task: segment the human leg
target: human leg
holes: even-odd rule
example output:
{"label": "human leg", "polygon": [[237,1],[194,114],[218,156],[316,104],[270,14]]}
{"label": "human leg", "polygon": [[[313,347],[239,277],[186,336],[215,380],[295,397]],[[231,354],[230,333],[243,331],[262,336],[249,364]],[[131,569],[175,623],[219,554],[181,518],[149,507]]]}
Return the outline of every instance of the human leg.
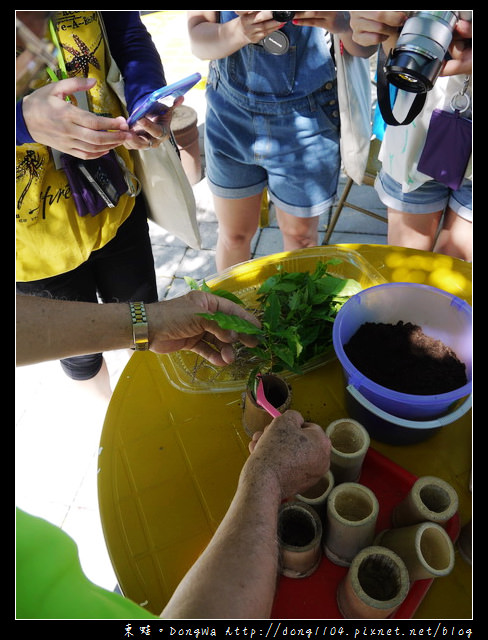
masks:
{"label": "human leg", "polygon": [[267,126],[263,128],[263,137],[266,141],[264,133],[269,130],[275,135],[276,141],[267,138],[267,144],[261,143],[264,148],[279,149],[279,153],[269,153],[264,163],[268,173],[269,195],[275,206],[278,223],[283,237],[284,250],[293,250],[318,245],[318,228],[320,215],[328,212],[332,206],[336,196],[340,167],[339,137],[337,104],[335,88],[312,95],[304,102],[298,102],[292,110],[283,105],[281,113],[267,119]]}
{"label": "human leg", "polygon": [[283,238],[283,250],[288,251],[309,247],[318,246],[318,232],[319,216],[303,218],[287,213],[278,207],[276,207],[276,213],[277,219]]}
{"label": "human leg", "polygon": [[440,219],[442,215],[442,211],[438,211],[434,213],[422,214],[414,214],[396,210],[388,207],[388,244],[422,250],[432,251]]}
{"label": "human leg", "polygon": [[[151,302],[157,299],[153,261],[144,208],[136,204],[131,215],[121,227],[115,238],[101,249],[92,253],[87,261],[72,271],[49,278],[28,282],[17,283],[17,291],[21,294],[97,303],[99,293],[104,301],[119,302],[131,299]],[[78,356],[61,360],[61,366],[68,377],[78,383],[82,387],[91,389],[106,398],[110,397],[111,393],[108,372],[101,353]]]}
{"label": "human leg", "polygon": [[472,185],[471,180],[465,179],[458,189],[454,191],[438,181],[432,180],[425,182],[411,192],[403,192],[400,184],[391,178],[383,169],[376,178],[375,187],[380,199],[388,207],[388,244],[442,253],[467,260],[471,260],[472,246]]}
{"label": "human leg", "polygon": [[250,256],[250,249],[251,241],[258,227],[262,197],[262,193],[240,199],[229,199],[214,195],[214,203],[216,215],[219,223],[218,237],[216,249],[216,265],[219,272],[235,264],[248,260]]}
{"label": "human leg", "polygon": [[[129,218],[121,227],[115,237],[107,246],[93,254],[91,265],[98,295],[103,303],[116,302],[141,301],[147,303],[156,302],[158,298],[154,261],[147,219],[147,211],[143,199],[139,197]],[[103,357],[102,366],[93,383],[95,392],[101,384],[105,384],[105,391],[110,385],[110,377],[106,362]],[[128,349],[126,356],[128,360],[132,352]]]}
{"label": "human leg", "polygon": [[435,247],[436,252],[442,253],[468,261],[472,261],[472,183],[470,179],[465,179],[458,189],[452,192],[449,201]]}
{"label": "human leg", "polygon": [[[148,228],[146,210],[143,198],[137,198],[130,216],[120,227],[115,237],[101,249],[93,252],[71,282],[69,294],[69,299],[110,302],[126,302],[130,300],[138,300],[149,303],[157,300],[157,292],[153,258]],[[79,386],[108,398],[112,394],[108,369],[102,353],[63,359],[61,365],[68,376],[78,382]]]}
{"label": "human leg", "polygon": [[449,201],[450,193],[449,188],[435,181],[428,181],[412,191],[404,192],[400,183],[395,180],[382,169],[375,180],[375,188],[381,201],[387,206],[388,216],[388,244],[429,251],[433,250],[441,218],[444,211]]}
{"label": "human leg", "polygon": [[147,212],[143,198],[139,197],[130,216],[119,229],[114,239],[103,248],[93,253],[90,260],[98,293],[103,302],[117,302],[140,301],[148,303],[157,301],[158,297],[154,262],[147,218]]}
{"label": "human leg", "polygon": [[[64,371],[67,373],[69,379],[84,393],[88,394],[92,397],[98,398],[102,401],[108,403],[112,394],[109,371],[105,360],[102,353],[96,354],[99,358],[100,365],[97,372],[89,378],[79,378],[73,377],[73,373],[74,367],[72,366],[73,362],[69,363],[71,366],[64,360],[60,361]],[[83,360],[80,364],[83,366]]]}
{"label": "human leg", "polygon": [[228,100],[221,88],[218,92],[210,87],[207,90],[207,110],[205,128],[205,143],[206,173],[209,188],[213,195],[214,207],[219,226],[216,250],[216,266],[219,271],[250,258],[250,244],[258,226],[263,191],[267,182],[267,175],[265,169],[257,163],[254,149],[253,114],[242,105]]}
{"label": "human leg", "polygon": [[[57,299],[97,302],[96,287],[89,267],[85,263],[70,272],[49,278],[28,282],[17,283],[17,292],[26,295],[32,295]],[[101,353],[94,353],[60,360],[60,365],[71,383],[88,392],[94,397],[99,398],[106,402],[110,399],[111,391],[108,372]],[[71,329],[68,325],[65,329],[68,333]]]}
{"label": "human leg", "polygon": [[461,217],[452,209],[448,207],[445,213],[444,220],[435,245],[434,250],[439,253],[459,258],[466,261],[472,261],[472,222]]}

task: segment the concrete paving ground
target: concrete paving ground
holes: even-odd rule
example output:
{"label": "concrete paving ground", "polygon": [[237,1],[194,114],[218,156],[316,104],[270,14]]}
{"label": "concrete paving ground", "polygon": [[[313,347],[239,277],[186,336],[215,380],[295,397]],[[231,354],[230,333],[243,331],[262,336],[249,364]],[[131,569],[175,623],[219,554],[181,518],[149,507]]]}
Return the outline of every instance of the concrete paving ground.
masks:
{"label": "concrete paving ground", "polygon": [[[84,571],[93,582],[111,590],[116,586],[116,579],[106,550],[98,512],[96,481],[98,445],[107,403],[80,389],[62,373],[59,362],[48,362],[16,369],[16,476],[16,504],[30,513],[41,516],[64,529],[77,542]],[[203,248],[199,251],[194,250],[154,225],[150,225],[160,300],[178,295],[186,288],[183,277],[188,274],[196,279],[207,278],[216,272],[214,259],[217,234],[217,226],[210,192],[203,178],[194,188]],[[206,75],[207,63],[194,59],[189,48],[186,29],[186,11],[164,11],[160,12],[143,12],[143,19],[159,50],[169,83],[196,71]],[[331,243],[369,243],[382,244],[386,242],[386,227],[384,223],[345,207],[331,239]],[[271,209],[269,225],[258,230],[253,241],[253,258],[282,251],[281,236]],[[372,188],[354,185],[349,200],[384,216],[385,211]],[[197,110],[199,129],[202,134],[205,118],[205,98],[203,88],[197,88],[186,94],[185,103]],[[125,351],[106,354],[113,389],[128,358]],[[330,216],[324,216],[321,222],[321,242]],[[341,194],[345,179],[342,175],[339,190]]]}

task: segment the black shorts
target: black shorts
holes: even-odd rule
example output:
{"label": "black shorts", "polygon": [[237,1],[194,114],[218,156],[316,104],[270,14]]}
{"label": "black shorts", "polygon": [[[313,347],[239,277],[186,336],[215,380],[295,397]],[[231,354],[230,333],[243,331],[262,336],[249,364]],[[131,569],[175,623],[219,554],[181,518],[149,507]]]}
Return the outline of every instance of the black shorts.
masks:
{"label": "black shorts", "polygon": [[[157,301],[157,292],[154,262],[149,234],[146,209],[142,196],[138,196],[130,217],[122,224],[114,238],[102,248],[92,253],[86,262],[75,269],[63,274],[40,280],[17,283],[17,293],[60,299],[90,302],[117,302],[140,301],[148,303]],[[87,380],[95,376],[101,368],[103,360],[101,353],[72,357],[61,360],[61,365],[68,376],[76,380]]]}

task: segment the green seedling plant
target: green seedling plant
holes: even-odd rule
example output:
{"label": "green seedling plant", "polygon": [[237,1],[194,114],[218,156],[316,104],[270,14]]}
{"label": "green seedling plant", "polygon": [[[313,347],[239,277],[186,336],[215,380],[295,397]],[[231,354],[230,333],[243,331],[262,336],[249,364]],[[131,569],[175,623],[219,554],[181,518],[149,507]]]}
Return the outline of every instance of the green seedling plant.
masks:
{"label": "green seedling plant", "polygon": [[[278,373],[286,370],[300,375],[306,363],[327,351],[332,345],[332,326],[338,311],[350,296],[361,290],[361,286],[356,280],[334,276],[327,271],[327,266],[340,263],[340,259],[333,259],[326,262],[317,262],[314,272],[288,272],[279,264],[276,273],[265,280],[257,291],[258,309],[251,310],[261,322],[261,328],[236,316],[226,314],[219,312],[198,314],[216,322],[222,328],[257,336],[259,341],[257,347],[245,349],[257,364],[250,371],[248,385],[255,392],[256,373]],[[244,306],[243,301],[229,291],[212,289],[204,282],[200,285],[190,278],[185,278],[190,288],[203,290],[232,300]]]}

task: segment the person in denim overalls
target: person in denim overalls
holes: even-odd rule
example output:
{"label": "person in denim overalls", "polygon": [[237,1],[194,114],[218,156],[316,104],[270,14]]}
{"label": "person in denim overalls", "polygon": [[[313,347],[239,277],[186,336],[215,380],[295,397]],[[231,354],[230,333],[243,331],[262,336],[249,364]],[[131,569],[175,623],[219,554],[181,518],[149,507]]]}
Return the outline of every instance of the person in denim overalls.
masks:
{"label": "person in denim overalls", "polygon": [[203,59],[211,59],[207,88],[207,109],[205,129],[205,146],[207,175],[219,224],[216,260],[218,271],[250,258],[251,241],[258,227],[263,190],[266,186],[274,204],[286,251],[318,245],[318,217],[329,210],[335,198],[340,168],[340,125],[334,62],[329,49],[326,31],[340,34],[344,47],[353,55],[369,56],[372,50],[356,45],[352,40],[348,14],[343,12],[297,12],[292,22],[280,23],[273,19],[270,11],[189,11],[189,31],[193,53]]}

